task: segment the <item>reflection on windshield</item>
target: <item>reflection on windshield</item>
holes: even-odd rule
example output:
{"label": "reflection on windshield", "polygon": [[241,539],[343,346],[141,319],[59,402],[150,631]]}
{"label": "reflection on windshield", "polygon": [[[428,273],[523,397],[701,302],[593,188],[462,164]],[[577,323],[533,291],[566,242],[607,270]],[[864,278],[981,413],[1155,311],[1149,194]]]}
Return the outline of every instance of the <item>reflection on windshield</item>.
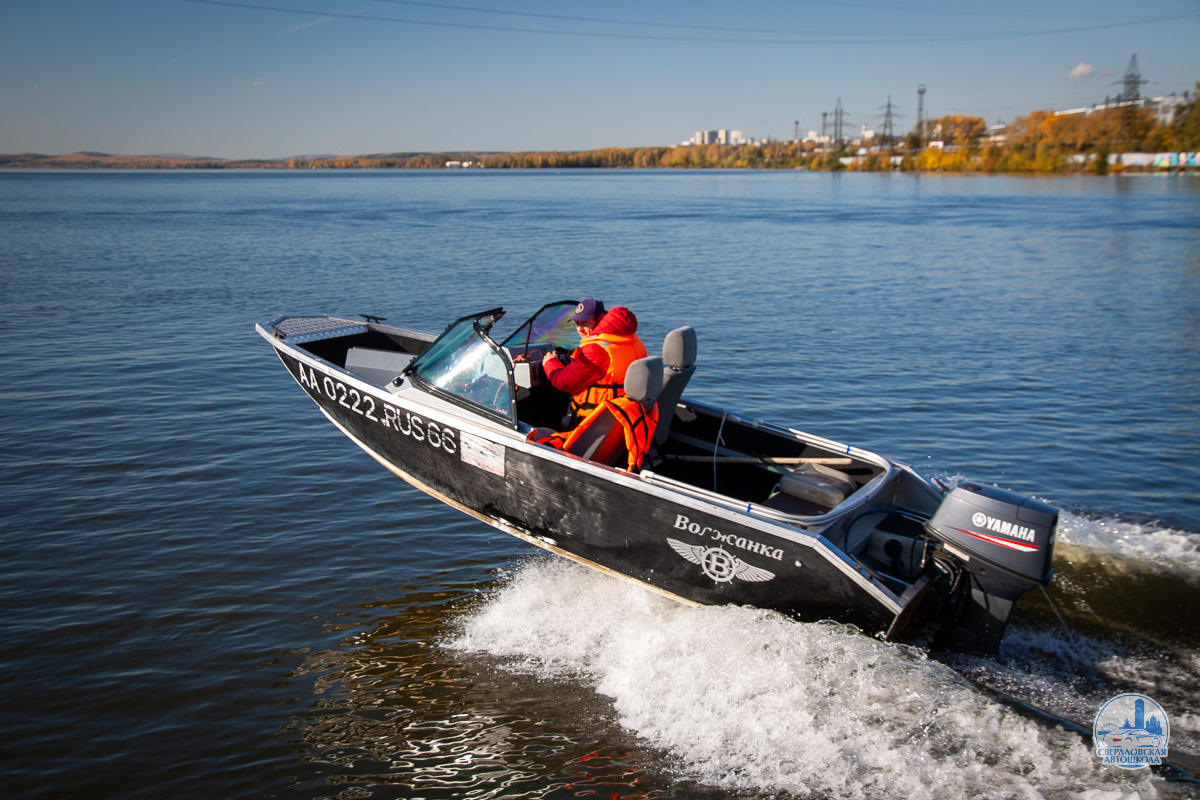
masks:
{"label": "reflection on windshield", "polygon": [[530,347],[545,345],[568,348],[574,348],[578,343],[578,335],[572,317],[576,305],[573,301],[546,306],[505,340],[504,345],[524,353]]}
{"label": "reflection on windshield", "polygon": [[[509,419],[513,417],[511,389],[507,367],[501,355],[483,338],[476,332],[474,318],[461,321],[448,331],[421,358],[415,370],[424,381],[446,392],[486,408]],[[489,327],[492,320],[479,320]]]}

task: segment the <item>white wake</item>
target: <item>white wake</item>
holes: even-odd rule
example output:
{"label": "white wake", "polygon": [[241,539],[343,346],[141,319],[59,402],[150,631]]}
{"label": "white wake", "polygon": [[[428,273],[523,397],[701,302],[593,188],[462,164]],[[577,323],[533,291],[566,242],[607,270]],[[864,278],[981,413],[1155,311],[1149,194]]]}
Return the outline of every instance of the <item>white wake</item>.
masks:
{"label": "white wake", "polygon": [[727,789],[790,793],[821,798],[1077,798],[1084,800],[1157,797],[1165,785],[1143,770],[1132,773],[1103,766],[1079,735],[1033,721],[996,702],[946,666],[927,660],[920,651],[880,642],[837,624],[800,624],[773,613],[735,607],[684,608],[629,584],[556,559],[531,561],[465,622],[450,644],[455,649],[486,652],[514,670],[581,681],[610,698],[622,724],[653,746],[671,754],[672,767],[682,776]]}

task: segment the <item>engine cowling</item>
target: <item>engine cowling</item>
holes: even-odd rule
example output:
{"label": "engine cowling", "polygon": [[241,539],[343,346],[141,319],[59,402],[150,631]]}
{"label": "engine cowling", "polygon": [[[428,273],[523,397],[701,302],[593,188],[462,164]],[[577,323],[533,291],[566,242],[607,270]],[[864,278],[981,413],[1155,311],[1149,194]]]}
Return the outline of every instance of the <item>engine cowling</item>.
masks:
{"label": "engine cowling", "polygon": [[971,576],[969,597],[957,627],[949,632],[958,647],[994,652],[998,645],[1015,601],[1029,589],[1050,583],[1053,575],[1051,561],[1059,510],[1039,501],[997,488],[973,483],[964,483],[950,490],[926,525],[928,530]]}
{"label": "engine cowling", "polygon": [[928,523],[928,528],[940,540],[969,556],[964,561],[968,570],[976,574],[994,575],[998,580],[1012,584],[1023,592],[1038,584],[1048,585],[1052,579],[1051,559],[1059,510],[1038,501],[998,488],[965,482],[950,491]]}

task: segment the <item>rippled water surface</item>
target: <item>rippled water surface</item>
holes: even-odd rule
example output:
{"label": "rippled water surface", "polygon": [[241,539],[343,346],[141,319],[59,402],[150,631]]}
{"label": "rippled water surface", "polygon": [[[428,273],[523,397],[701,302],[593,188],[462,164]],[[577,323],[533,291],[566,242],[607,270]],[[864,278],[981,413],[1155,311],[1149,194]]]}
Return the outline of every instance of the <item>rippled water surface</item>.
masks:
{"label": "rippled water surface", "polygon": [[[1124,690],[1150,694],[1170,714],[1172,754],[1200,753],[1200,181],[1184,178],[1063,179],[747,173],[40,173],[0,172],[0,398],[0,670],[5,794],[26,798],[280,797],[1093,798],[1194,796],[1173,772],[1104,768],[1084,737],[1003,698],[1036,706],[1088,726],[1104,700]],[[547,301],[588,295],[633,307],[651,344],[680,324],[698,328],[701,353],[690,396],[873,449],[942,479],[987,481],[1062,506],[1054,588],[1027,597],[997,659],[953,659],[880,642],[838,625],[803,625],[745,608],[686,608],[542,554],[401,484],[328,424],[285,373],[252,324],[274,312],[370,313],[433,331],[460,315],[502,304],[520,319]]]}

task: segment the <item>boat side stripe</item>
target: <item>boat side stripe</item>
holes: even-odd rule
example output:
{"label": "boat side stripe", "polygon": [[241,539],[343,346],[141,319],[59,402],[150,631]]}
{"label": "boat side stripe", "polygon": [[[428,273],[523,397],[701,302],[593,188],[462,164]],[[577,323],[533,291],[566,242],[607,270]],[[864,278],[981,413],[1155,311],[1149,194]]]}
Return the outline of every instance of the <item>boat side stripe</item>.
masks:
{"label": "boat side stripe", "polygon": [[961,533],[996,545],[1021,552],[1034,552],[1039,549],[1035,546],[1027,545],[1009,540],[983,534],[959,528],[953,528]]}

